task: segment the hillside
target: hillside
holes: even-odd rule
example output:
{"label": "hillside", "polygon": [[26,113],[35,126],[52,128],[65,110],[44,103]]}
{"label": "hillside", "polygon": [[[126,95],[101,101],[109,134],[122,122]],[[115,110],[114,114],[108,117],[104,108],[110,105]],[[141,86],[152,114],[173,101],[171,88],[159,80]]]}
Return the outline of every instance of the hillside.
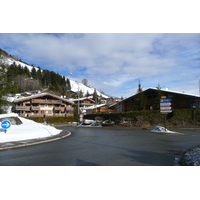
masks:
{"label": "hillside", "polygon": [[[1,53],[0,62],[0,64],[7,66],[11,66],[13,65],[17,67],[18,66],[19,66],[24,69],[26,68],[31,74],[32,75],[31,78],[33,78],[37,79],[37,72],[39,75],[39,71],[41,73],[47,72],[45,74],[50,71],[46,70],[44,70],[33,66],[26,63],[10,55],[5,51],[1,49],[0,48]],[[76,92],[77,92],[79,88],[79,91],[82,91],[84,96],[88,93],[91,94],[93,94],[95,89],[91,87],[85,85],[76,81],[72,80],[65,76],[62,77],[66,77],[65,78],[66,83],[68,78],[71,87],[71,91]],[[100,96],[107,98],[109,97],[96,89],[97,95]],[[60,88],[54,86],[49,89],[59,90],[59,89],[63,91],[64,90],[68,90],[68,87],[60,89]],[[59,76],[59,75],[55,73],[56,72],[50,72],[51,74],[49,75],[49,73],[45,76],[50,76],[53,73],[53,78],[55,83],[55,77]],[[45,86],[45,83],[46,85],[48,81],[44,80],[40,81],[43,82],[43,86]],[[60,95],[63,95],[62,92],[60,92]],[[33,72],[35,75],[35,77],[33,77]],[[58,82],[54,84],[59,84]],[[63,75],[60,75],[61,76]],[[63,84],[63,81],[62,82]],[[51,84],[52,86],[52,83]]]}

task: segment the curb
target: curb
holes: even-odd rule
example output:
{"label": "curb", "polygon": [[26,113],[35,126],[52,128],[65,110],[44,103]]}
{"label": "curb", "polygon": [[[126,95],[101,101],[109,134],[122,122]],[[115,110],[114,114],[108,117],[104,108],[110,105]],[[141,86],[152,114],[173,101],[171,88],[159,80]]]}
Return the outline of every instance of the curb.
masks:
{"label": "curb", "polygon": [[71,135],[71,133],[69,130],[68,133],[65,135],[61,136],[51,139],[44,140],[36,142],[34,142],[23,144],[15,145],[4,147],[0,147],[0,151],[3,150],[15,148],[17,148],[29,146],[35,145],[39,144],[46,143],[58,140],[63,139]]}

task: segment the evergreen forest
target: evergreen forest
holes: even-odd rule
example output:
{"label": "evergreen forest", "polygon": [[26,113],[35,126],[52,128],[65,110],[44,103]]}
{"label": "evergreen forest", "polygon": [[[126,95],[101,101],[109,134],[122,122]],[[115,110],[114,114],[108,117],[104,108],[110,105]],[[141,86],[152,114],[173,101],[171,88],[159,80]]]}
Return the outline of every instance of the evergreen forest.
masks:
{"label": "evergreen forest", "polygon": [[[20,65],[16,65],[15,61],[13,64],[9,65],[4,65],[3,62],[0,62],[0,66],[2,71],[4,71],[4,73],[1,72],[1,76],[3,75],[1,82],[2,84],[2,81],[12,86],[12,90],[9,90],[10,93],[16,93],[31,92],[33,93],[39,90],[48,89],[52,91],[58,95],[61,95],[66,96],[68,91],[71,89],[70,82],[68,78],[66,80],[66,77],[52,71],[47,70],[43,70],[39,67],[32,67],[32,68],[31,72],[27,66],[23,67]],[[1,56],[1,53],[5,54],[6,52],[1,50],[0,54]],[[22,62],[24,61],[19,60]]]}

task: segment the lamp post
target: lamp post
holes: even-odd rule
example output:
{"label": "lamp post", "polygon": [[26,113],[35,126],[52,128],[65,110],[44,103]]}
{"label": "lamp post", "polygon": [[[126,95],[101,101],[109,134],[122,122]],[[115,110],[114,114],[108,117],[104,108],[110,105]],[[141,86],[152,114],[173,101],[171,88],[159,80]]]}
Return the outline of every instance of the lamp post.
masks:
{"label": "lamp post", "polygon": [[[78,88],[78,116],[77,127],[79,124],[79,120],[80,122],[79,117],[80,113],[79,109],[80,105],[79,98],[79,84],[77,80]],[[73,73],[70,73],[70,75],[73,75]]]}

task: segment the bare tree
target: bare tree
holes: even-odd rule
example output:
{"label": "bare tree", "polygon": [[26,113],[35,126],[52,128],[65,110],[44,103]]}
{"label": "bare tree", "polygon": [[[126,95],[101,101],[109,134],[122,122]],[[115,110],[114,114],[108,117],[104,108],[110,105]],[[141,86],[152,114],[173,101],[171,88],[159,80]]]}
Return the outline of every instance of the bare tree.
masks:
{"label": "bare tree", "polygon": [[88,81],[85,77],[82,81],[82,83],[86,86],[88,86]]}

